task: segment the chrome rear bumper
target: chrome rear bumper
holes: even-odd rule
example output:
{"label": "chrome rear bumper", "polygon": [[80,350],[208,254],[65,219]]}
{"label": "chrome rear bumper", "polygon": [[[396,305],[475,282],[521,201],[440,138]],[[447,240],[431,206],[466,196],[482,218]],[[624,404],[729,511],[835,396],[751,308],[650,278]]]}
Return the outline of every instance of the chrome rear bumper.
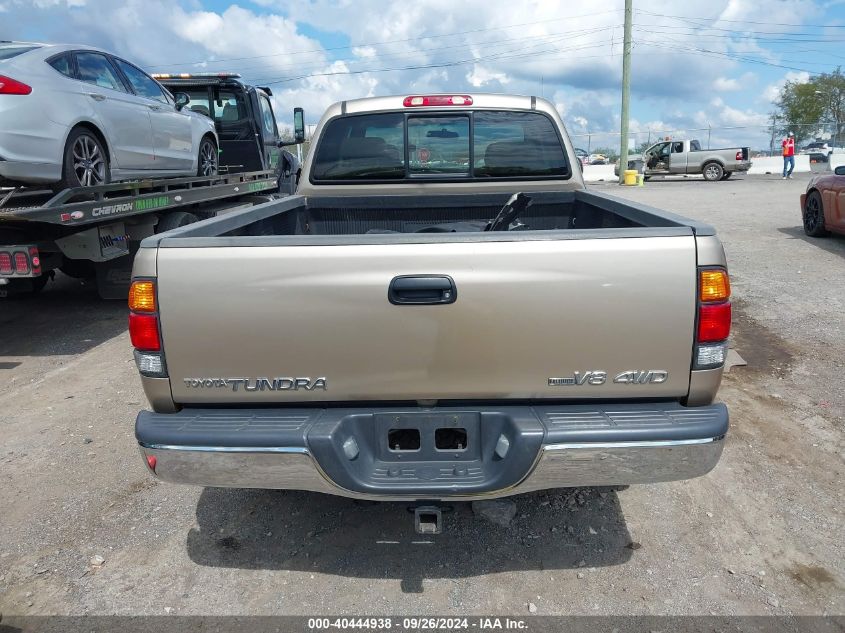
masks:
{"label": "chrome rear bumper", "polygon": [[[660,431],[664,435],[677,435],[674,439],[613,440],[613,436],[624,437],[629,429],[608,430],[603,440],[594,429],[583,430],[584,419],[597,420],[595,410],[585,419],[586,412],[566,413],[577,418],[567,421],[570,427],[564,432],[546,427],[535,455],[528,467],[505,485],[480,486],[478,473],[475,482],[468,481],[474,465],[448,461],[430,462],[416,469],[416,474],[429,473],[416,479],[412,464],[397,463],[395,476],[381,475],[353,490],[334,480],[326,471],[338,472],[336,464],[321,465],[317,455],[309,446],[304,434],[300,434],[302,446],[263,446],[199,445],[139,441],[142,453],[151,471],[164,481],[214,487],[285,489],[305,490],[362,499],[386,500],[449,499],[469,500],[501,497],[539,490],[566,487],[624,485],[689,479],[706,474],[716,465],[722,453],[727,425],[727,412],[723,404],[688,409],[687,418],[668,431]],[[639,427],[652,425],[641,409],[622,412],[618,409],[604,415],[629,420]],[[723,415],[724,427],[719,427],[712,419],[703,425],[702,420]],[[694,427],[710,431],[705,437],[694,437]],[[425,488],[433,483],[443,482],[439,489]],[[563,434],[567,441],[547,441]],[[459,478],[458,467],[471,471]],[[538,422],[550,416],[539,411]],[[579,436],[588,437],[594,441],[575,441]],[[414,482],[420,485],[420,494],[414,492]],[[559,411],[552,414],[557,420],[564,414]],[[242,415],[236,423],[245,424]],[[650,411],[657,420],[658,411]],[[484,446],[493,445],[485,439]]]}

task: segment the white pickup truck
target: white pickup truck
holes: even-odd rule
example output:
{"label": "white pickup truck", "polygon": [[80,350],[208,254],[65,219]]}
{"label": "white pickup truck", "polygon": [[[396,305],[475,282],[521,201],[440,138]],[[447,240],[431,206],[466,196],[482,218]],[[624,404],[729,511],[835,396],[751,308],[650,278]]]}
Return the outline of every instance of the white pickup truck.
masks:
{"label": "white pickup truck", "polygon": [[330,107],[319,124],[296,195],[147,238],[136,256],[130,298],[130,334],[141,379],[153,411],[139,412],[135,432],[147,469],[164,480],[198,485],[300,489],[366,499],[429,501],[417,511],[418,530],[439,531],[437,500],[481,499],[557,487],[629,484],[684,479],[705,474],[718,462],[728,428],[728,409],[714,400],[722,375],[730,324],[729,285],[723,248],[709,225],[585,189],[568,134],[552,104],[540,98],[478,94],[387,97],[342,102]]}

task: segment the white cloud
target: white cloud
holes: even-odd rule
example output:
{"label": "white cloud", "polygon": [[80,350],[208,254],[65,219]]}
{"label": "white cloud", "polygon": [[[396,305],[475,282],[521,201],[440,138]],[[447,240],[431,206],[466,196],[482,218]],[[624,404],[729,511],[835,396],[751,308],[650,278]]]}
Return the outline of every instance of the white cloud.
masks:
{"label": "white cloud", "polygon": [[358,47],[353,47],[352,52],[356,57],[368,59],[372,59],[376,57],[377,53],[376,49],[372,46],[362,46]]}
{"label": "white cloud", "polygon": [[810,74],[807,72],[788,71],[782,78],[775,82],[766,86],[762,92],[762,96],[765,101],[769,103],[773,103],[777,101],[783,88],[787,81],[791,82],[806,83],[810,78]]}
{"label": "white cloud", "polygon": [[511,82],[506,73],[493,71],[481,65],[474,65],[471,72],[467,73],[466,78],[470,85],[476,88],[480,88],[492,83],[497,83],[505,85]]}
{"label": "white cloud", "polygon": [[[386,0],[229,0],[212,12],[208,0],[2,0],[4,37],[40,32],[49,41],[79,41],[113,50],[153,70],[240,71],[248,81],[272,86],[280,119],[286,120],[293,105],[303,105],[310,123],[333,101],[372,95],[483,90],[550,95],[574,134],[619,129],[619,89],[621,77],[621,2],[601,3],[595,8],[538,0],[415,0],[409,3]],[[769,102],[792,73],[760,90],[755,74],[743,70],[760,68],[723,56],[741,52],[762,60],[784,61],[757,33],[762,27],[733,20],[798,23],[816,19],[822,9],[810,0],[761,3],[757,0],[712,0],[669,4],[660,0],[637,0],[632,91],[646,137],[649,129],[683,130],[712,125],[756,124]],[[302,29],[303,25],[332,35],[331,51]],[[731,30],[702,32],[695,24]],[[338,46],[333,35],[348,39],[348,48]],[[796,29],[766,26],[766,31],[787,31]],[[643,102],[652,107],[643,114]]]}
{"label": "white cloud", "polygon": [[734,78],[717,77],[712,84],[713,89],[720,92],[737,91],[743,89],[738,79]]}

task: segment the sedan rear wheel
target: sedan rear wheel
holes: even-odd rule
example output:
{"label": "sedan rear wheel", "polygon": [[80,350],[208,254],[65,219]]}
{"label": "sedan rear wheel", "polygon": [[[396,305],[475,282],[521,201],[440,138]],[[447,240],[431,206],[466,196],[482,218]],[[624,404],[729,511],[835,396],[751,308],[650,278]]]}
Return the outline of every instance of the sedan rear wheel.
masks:
{"label": "sedan rear wheel", "polygon": [[217,175],[218,171],[218,153],[216,145],[210,138],[204,138],[201,143],[198,158],[198,166],[197,177],[208,177]]}
{"label": "sedan rear wheel", "polygon": [[67,141],[65,150],[63,176],[61,183],[61,187],[88,187],[107,184],[110,179],[109,161],[104,146],[94,133],[87,129],[80,128],[72,132]]}

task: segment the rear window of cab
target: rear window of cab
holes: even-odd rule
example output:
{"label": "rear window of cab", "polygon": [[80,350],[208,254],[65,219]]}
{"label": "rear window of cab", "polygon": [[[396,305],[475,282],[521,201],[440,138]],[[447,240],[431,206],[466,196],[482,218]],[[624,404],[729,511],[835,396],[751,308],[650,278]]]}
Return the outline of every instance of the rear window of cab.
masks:
{"label": "rear window of cab", "polygon": [[564,179],[571,175],[561,140],[551,119],[540,112],[478,110],[458,113],[380,113],[344,116],[333,119],[326,126],[315,155],[311,178],[312,182],[387,182],[423,180]]}

